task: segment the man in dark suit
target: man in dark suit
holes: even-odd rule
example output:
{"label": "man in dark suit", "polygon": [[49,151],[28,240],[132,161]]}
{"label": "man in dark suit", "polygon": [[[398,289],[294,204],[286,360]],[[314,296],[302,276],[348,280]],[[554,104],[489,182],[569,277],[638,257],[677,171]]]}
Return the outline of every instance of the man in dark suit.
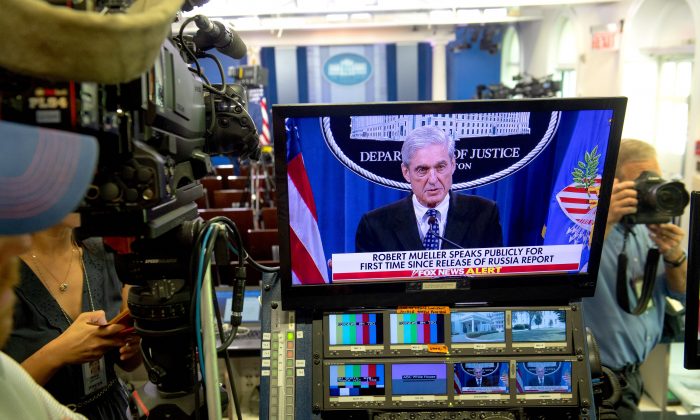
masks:
{"label": "man in dark suit", "polygon": [[528,380],[528,386],[554,386],[553,379],[549,376],[545,375],[544,371],[544,367],[536,367],[536,376],[532,377]]}
{"label": "man in dark suit", "polygon": [[402,174],[411,185],[412,195],[393,203],[368,212],[361,218],[356,233],[356,252],[377,252],[428,249],[481,248],[502,246],[502,232],[496,203],[481,197],[463,195],[450,191],[452,184],[452,176],[456,168],[454,140],[438,127],[424,126],[416,129],[407,135],[402,148]]}
{"label": "man in dark suit", "polygon": [[485,387],[489,387],[494,386],[493,380],[490,375],[484,376],[482,367],[477,366],[473,368],[473,377],[470,377],[467,381],[466,387],[471,388]]}

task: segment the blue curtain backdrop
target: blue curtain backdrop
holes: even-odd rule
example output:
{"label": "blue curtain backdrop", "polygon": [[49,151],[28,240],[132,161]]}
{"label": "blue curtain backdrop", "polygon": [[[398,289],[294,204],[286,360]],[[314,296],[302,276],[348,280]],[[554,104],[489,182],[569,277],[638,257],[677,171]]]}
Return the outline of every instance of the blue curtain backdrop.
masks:
{"label": "blue curtain backdrop", "polygon": [[[502,48],[500,48],[494,53],[481,49],[480,45],[485,32],[473,27],[463,27],[456,30],[455,41],[448,43],[446,56],[447,78],[447,98],[451,100],[475,99],[478,85],[498,84],[500,80]],[[488,42],[494,42],[500,45],[504,26],[500,32]],[[475,33],[477,37],[472,43],[472,37]]]}
{"label": "blue curtain backdrop", "polygon": [[[600,159],[602,170],[609,131],[609,113],[605,111],[563,111],[558,130],[548,147],[527,166],[500,181],[475,189],[459,191],[464,194],[474,194],[497,201],[500,212],[505,246],[543,245],[542,227],[548,222],[548,215],[558,209],[558,204],[551,199],[560,189],[560,178],[571,173],[570,157],[582,148],[590,149],[597,145],[602,155]],[[325,144],[319,118],[300,118],[293,121],[299,129],[300,142],[309,179],[317,208],[319,228],[323,242],[324,250],[328,258],[334,253],[354,252],[355,232],[360,218],[365,212],[407,196],[409,192],[396,190],[375,184],[353,173],[340,163]],[[547,228],[548,235],[567,230],[567,220],[550,218]],[[560,237],[555,241],[546,243],[568,244],[566,237]]]}

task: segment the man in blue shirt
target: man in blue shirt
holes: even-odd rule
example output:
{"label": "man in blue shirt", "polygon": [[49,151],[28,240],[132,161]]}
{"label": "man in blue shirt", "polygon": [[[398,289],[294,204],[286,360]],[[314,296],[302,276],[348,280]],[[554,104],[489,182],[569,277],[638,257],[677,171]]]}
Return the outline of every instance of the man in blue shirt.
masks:
{"label": "man in blue shirt", "polygon": [[[624,216],[636,213],[638,202],[634,180],[644,171],[652,171],[661,175],[655,149],[647,143],[637,140],[622,140],[616,170],[616,177],[613,187],[595,296],[584,300],[584,323],[591,328],[599,346],[601,363],[615,371],[621,381],[622,395],[617,412],[621,420],[640,418],[638,405],[643,389],[639,366],[661,338],[666,296],[682,299],[685,292],[687,267],[686,256],[681,244],[684,234],[683,230],[674,224],[629,225],[630,232],[625,241],[625,226],[620,222]],[[633,315],[622,309],[617,300],[617,279],[618,257],[622,253],[624,241],[627,258],[627,290],[630,307],[636,306],[644,274],[647,252],[652,248],[658,248],[663,263],[659,264],[656,274],[656,281],[650,301],[641,315]]]}

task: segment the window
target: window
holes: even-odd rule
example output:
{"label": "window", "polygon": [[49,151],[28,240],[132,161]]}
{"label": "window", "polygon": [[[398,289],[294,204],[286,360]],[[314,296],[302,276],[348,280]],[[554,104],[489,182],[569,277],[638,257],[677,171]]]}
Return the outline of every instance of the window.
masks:
{"label": "window", "polygon": [[561,82],[561,90],[559,94],[560,97],[576,97],[576,76],[577,46],[575,30],[571,20],[567,19],[562,23],[558,37],[557,54],[557,62],[555,72],[553,79]]}
{"label": "window", "polygon": [[661,57],[659,63],[658,100],[657,104],[655,141],[657,149],[666,151],[671,154],[684,155],[686,147],[687,138],[689,105],[692,69],[692,62],[690,58],[665,58]]}
{"label": "window", "polygon": [[511,88],[515,86],[516,81],[512,80],[514,76],[520,75],[521,71],[520,47],[519,38],[516,30],[513,26],[509,26],[504,33],[502,44],[501,69],[501,83]]}

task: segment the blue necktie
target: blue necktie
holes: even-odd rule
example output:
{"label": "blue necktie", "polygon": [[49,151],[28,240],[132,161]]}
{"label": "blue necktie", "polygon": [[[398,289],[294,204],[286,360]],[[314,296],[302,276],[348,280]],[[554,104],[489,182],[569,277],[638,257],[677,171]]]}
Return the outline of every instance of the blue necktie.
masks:
{"label": "blue necktie", "polygon": [[434,250],[439,249],[439,227],[438,222],[436,217],[438,213],[436,209],[429,209],[426,213],[429,225],[429,228],[423,240],[424,249],[430,250]]}

